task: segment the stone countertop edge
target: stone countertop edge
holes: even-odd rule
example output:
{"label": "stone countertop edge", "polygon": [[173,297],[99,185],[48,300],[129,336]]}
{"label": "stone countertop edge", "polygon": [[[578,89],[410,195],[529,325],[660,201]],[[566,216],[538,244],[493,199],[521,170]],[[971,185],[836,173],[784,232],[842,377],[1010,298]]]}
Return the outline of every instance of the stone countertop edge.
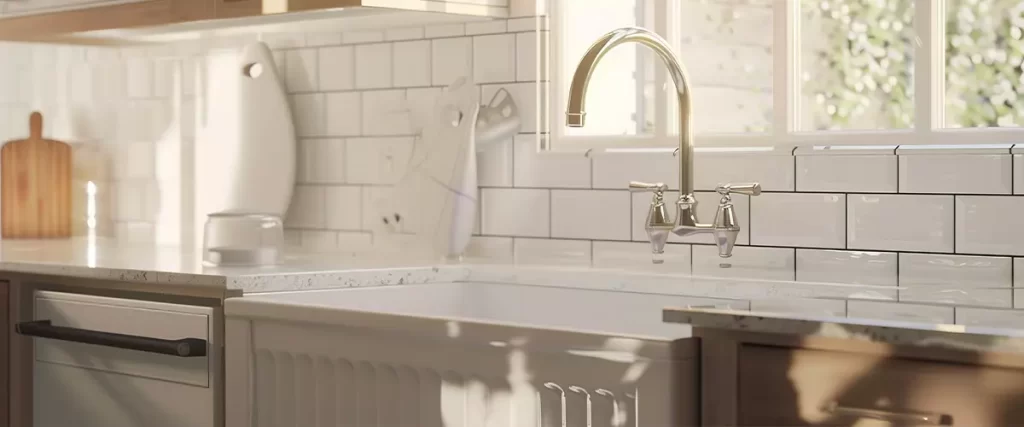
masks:
{"label": "stone countertop edge", "polygon": [[673,308],[664,308],[662,317],[664,322],[688,324],[695,327],[751,332],[760,332],[856,340],[881,343],[922,347],[936,347],[956,350],[1024,354],[1024,330],[972,327],[960,325],[915,323],[870,319],[842,318],[729,310]]}

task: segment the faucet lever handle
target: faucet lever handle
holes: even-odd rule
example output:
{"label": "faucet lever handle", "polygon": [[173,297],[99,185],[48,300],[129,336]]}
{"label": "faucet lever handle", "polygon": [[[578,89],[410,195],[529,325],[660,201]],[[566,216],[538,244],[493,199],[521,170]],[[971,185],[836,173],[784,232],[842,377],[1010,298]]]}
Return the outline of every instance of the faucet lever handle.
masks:
{"label": "faucet lever handle", "polygon": [[648,183],[636,181],[631,181],[629,184],[629,190],[632,192],[647,192],[662,193],[667,190],[667,185],[663,183]]}
{"label": "faucet lever handle", "polygon": [[732,193],[743,194],[751,196],[757,196],[761,194],[761,187],[759,183],[744,183],[742,184],[727,184],[719,185],[715,190],[721,195],[726,196]]}

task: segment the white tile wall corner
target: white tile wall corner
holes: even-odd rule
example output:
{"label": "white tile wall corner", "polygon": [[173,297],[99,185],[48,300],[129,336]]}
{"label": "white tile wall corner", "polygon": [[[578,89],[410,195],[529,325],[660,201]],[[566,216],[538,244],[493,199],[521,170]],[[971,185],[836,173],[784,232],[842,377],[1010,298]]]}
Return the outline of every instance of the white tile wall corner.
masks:
{"label": "white tile wall corner", "polygon": [[953,252],[954,240],[954,209],[953,196],[947,195],[872,195],[848,194],[847,236],[849,249],[912,251],[933,252]]}
{"label": "white tile wall corner", "polygon": [[900,268],[899,273],[900,301],[939,302],[981,306],[1012,307],[1012,281],[1013,275],[1011,257],[988,257],[903,253],[899,255]]}
{"label": "white tile wall corner", "polygon": [[591,266],[592,254],[591,240],[564,240],[515,238],[514,243],[514,256],[516,264],[571,266]]}
{"label": "white tile wall corner", "polygon": [[696,152],[694,163],[694,185],[697,190],[714,190],[719,184],[757,182],[761,184],[763,189],[767,191],[795,191],[795,159],[789,152],[777,155],[764,153],[742,154],[736,154]]}
{"label": "white tile wall corner", "polygon": [[430,86],[432,81],[431,74],[431,42],[424,40],[412,41],[395,43],[393,47],[394,87],[407,87]]}
{"label": "white tile wall corner", "polygon": [[899,155],[899,191],[905,193],[978,194],[1012,194],[1013,166],[1011,157],[1008,152],[1003,154],[979,155],[981,154]]}
{"label": "white tile wall corner", "polygon": [[325,219],[325,198],[324,187],[316,186],[305,186],[301,185],[296,187],[293,193],[292,200],[285,221],[286,227],[320,229],[324,228],[326,224]]}
{"label": "white tile wall corner", "polygon": [[341,90],[350,90],[355,88],[355,49],[351,46],[338,46],[334,47],[327,47],[319,49],[318,54],[318,73],[319,89],[324,91]]}
{"label": "white tile wall corner", "polygon": [[755,299],[750,301],[751,307],[751,311],[774,313],[795,313],[811,315],[835,317],[846,317],[846,300],[840,300],[818,299],[812,298],[788,298],[784,299]]}
{"label": "white tile wall corner", "polygon": [[765,193],[752,199],[750,209],[750,243],[758,245],[833,248],[842,248],[846,246],[846,195],[839,194]]}
{"label": "white tile wall corner", "polygon": [[516,80],[516,34],[496,34],[473,37],[473,64],[475,80],[479,83],[512,82]]}
{"label": "white tile wall corner", "polygon": [[548,56],[548,47],[549,31],[543,31],[541,32],[524,32],[516,34],[516,80],[521,81],[532,81],[537,80],[546,81],[550,80],[549,72],[547,64]]}
{"label": "white tile wall corner", "polygon": [[1024,324],[1024,310],[1007,310],[967,307],[956,307],[956,324],[968,326],[1020,329]]}
{"label": "white tile wall corner", "polygon": [[289,92],[307,92],[317,90],[319,81],[318,76],[319,69],[318,62],[318,54],[316,49],[298,49],[285,52],[285,86]]}
{"label": "white tile wall corner", "polygon": [[[632,240],[645,242],[649,241],[644,227],[653,196],[649,193],[632,193]],[[737,214],[741,230],[736,243],[744,246],[750,243],[750,196],[736,195],[733,199],[734,208]],[[695,196],[697,203],[697,216],[703,222],[710,222],[714,219],[721,197],[715,192],[696,192]],[[684,237],[672,234],[668,241],[672,243],[685,243],[708,244],[713,242],[713,238],[708,234],[700,234]],[[670,215],[676,215],[675,201],[680,197],[678,191],[670,191],[665,193],[664,199]]]}
{"label": "white tile wall corner", "polygon": [[692,245],[692,274],[699,276],[706,276],[759,279],[766,280],[795,280],[795,250],[790,248],[768,248],[739,246],[735,247],[731,258],[719,258],[717,247],[712,245]]}
{"label": "white tile wall corner", "polygon": [[[434,86],[447,86],[459,78],[473,75],[473,55],[472,38],[448,38],[436,39],[432,41],[432,81]],[[428,38],[430,36],[428,26]]]}
{"label": "white tile wall corner", "polygon": [[594,241],[593,246],[593,266],[597,268],[617,269],[648,272],[662,274],[689,274],[691,270],[691,250],[690,245],[673,244],[666,245],[660,259],[664,262],[654,264],[652,256],[651,247],[648,243],[616,242]]}
{"label": "white tile wall corner", "polygon": [[561,238],[614,240],[629,241],[631,232],[630,221],[630,193],[626,191],[556,190],[551,190],[551,237]]}
{"label": "white tile wall corner", "polygon": [[876,319],[918,323],[941,324],[955,324],[954,306],[931,305],[891,302],[851,300],[848,303],[848,317],[853,318]]}
{"label": "white tile wall corner", "polygon": [[362,134],[363,114],[362,94],[359,92],[340,92],[338,93],[327,93],[325,102],[326,128],[326,134],[332,136],[357,136]]}
{"label": "white tile wall corner", "polygon": [[345,142],[341,139],[306,139],[298,141],[297,159],[297,178],[298,183],[343,183],[345,179],[345,169],[344,165],[345,153]]}
{"label": "white tile wall corner", "polygon": [[796,280],[811,282],[844,283],[883,286],[896,286],[898,282],[897,274],[898,268],[898,253],[885,252],[849,251],[806,249],[796,249]]}
{"label": "white tile wall corner", "polygon": [[466,250],[466,256],[473,258],[482,258],[488,261],[511,261],[513,258],[513,238],[509,237],[473,236]]}
{"label": "white tile wall corner", "polygon": [[897,157],[892,155],[799,155],[795,157],[796,167],[796,190],[811,192],[850,192],[893,193],[897,192],[898,177],[897,172]]}
{"label": "white tile wall corner", "polygon": [[678,159],[668,152],[656,153],[603,153],[592,154],[593,182],[593,187],[597,189],[627,189],[630,181],[636,181],[654,183],[660,182],[668,185],[670,189],[678,190]]}
{"label": "white tile wall corner", "polygon": [[362,229],[362,187],[354,186],[333,186],[329,187],[325,187],[325,202],[326,228],[334,230],[348,230],[353,231]]}
{"label": "white tile wall corner", "polygon": [[481,190],[481,225],[483,234],[489,235],[512,236],[543,237],[550,237],[551,227],[550,190],[544,189],[499,189],[495,188]]}
{"label": "white tile wall corner", "polygon": [[514,187],[566,188],[591,188],[591,160],[581,153],[555,152],[539,152],[537,136],[532,134],[524,134],[515,136],[514,157]]}
{"label": "white tile wall corner", "polygon": [[984,254],[1024,255],[1024,204],[1024,198],[1008,196],[956,196],[956,253]]}
{"label": "white tile wall corner", "polygon": [[1014,194],[1024,194],[1024,155],[1020,154],[1014,154],[1013,159],[1014,179],[1013,184],[1014,190]]}
{"label": "white tile wall corner", "polygon": [[392,65],[392,50],[393,44],[387,43],[357,45],[355,49],[355,86],[359,89],[389,88],[393,83],[392,76],[393,72]]}

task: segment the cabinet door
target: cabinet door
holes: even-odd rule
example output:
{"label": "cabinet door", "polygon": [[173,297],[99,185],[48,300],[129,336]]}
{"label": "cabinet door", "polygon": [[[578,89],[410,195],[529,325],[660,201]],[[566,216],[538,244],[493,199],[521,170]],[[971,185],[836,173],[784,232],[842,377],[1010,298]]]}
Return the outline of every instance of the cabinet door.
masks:
{"label": "cabinet door", "polygon": [[10,330],[9,325],[10,283],[6,281],[0,281],[0,426],[7,425],[9,418],[9,414],[10,394],[11,390],[10,383]]}

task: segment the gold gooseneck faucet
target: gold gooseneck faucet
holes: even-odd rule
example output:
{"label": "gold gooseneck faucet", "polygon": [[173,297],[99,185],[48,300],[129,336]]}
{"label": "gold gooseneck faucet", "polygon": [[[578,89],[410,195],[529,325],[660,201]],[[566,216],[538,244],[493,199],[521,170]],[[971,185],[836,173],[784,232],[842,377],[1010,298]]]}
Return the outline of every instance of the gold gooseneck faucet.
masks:
{"label": "gold gooseneck faucet", "polygon": [[641,28],[621,28],[608,33],[594,43],[579,62],[570,87],[566,119],[566,125],[570,127],[583,127],[585,122],[584,105],[590,78],[599,61],[614,47],[626,43],[638,43],[651,49],[663,60],[674,82],[678,99],[679,113],[680,138],[677,156],[679,160],[679,187],[681,191],[676,207],[675,222],[671,219],[664,204],[664,196],[667,186],[663,183],[629,182],[630,191],[654,192],[645,227],[654,254],[662,254],[671,232],[682,237],[699,233],[709,233],[713,235],[721,257],[730,257],[740,230],[735,214],[730,194],[735,193],[756,196],[762,191],[758,183],[719,185],[716,190],[722,197],[714,220],[711,224],[702,224],[697,220],[693,180],[693,143],[690,78],[685,68],[672,50],[668,42],[656,34]]}

